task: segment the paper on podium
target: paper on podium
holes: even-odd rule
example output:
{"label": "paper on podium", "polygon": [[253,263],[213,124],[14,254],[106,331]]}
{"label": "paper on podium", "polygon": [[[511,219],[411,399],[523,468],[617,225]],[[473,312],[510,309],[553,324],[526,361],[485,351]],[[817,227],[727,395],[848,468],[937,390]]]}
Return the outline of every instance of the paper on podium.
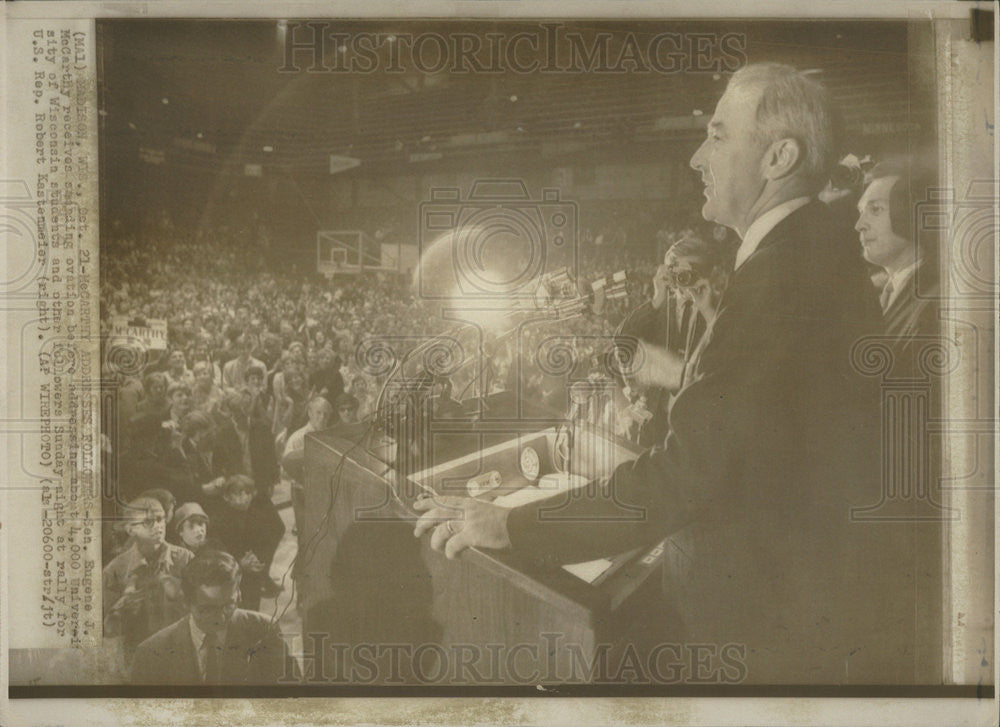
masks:
{"label": "paper on podium", "polygon": [[[585,486],[589,480],[583,476],[566,473],[555,473],[543,476],[539,481],[538,485],[525,487],[517,491],[496,498],[492,503],[508,508],[512,508],[549,497],[556,494]],[[605,558],[579,563],[563,565],[563,569],[588,583],[592,583],[612,565],[612,561]]]}
{"label": "paper on podium", "polygon": [[593,583],[597,578],[613,565],[612,561],[605,558],[574,564],[563,565],[562,568],[573,575],[589,583]]}
{"label": "paper on podium", "polygon": [[555,473],[542,476],[537,485],[528,486],[514,492],[495,498],[492,503],[507,508],[513,508],[543,499],[561,492],[579,488],[587,484],[587,478],[577,475],[566,473]]}

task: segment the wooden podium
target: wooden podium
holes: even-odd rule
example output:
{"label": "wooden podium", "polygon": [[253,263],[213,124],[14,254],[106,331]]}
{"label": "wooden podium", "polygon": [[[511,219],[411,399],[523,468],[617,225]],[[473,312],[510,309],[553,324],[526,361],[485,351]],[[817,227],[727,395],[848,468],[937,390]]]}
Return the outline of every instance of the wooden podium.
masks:
{"label": "wooden podium", "polygon": [[[451,561],[429,547],[429,537],[413,538],[415,514],[410,506],[417,493],[428,486],[440,494],[463,494],[468,479],[486,472],[499,472],[508,490],[529,483],[517,464],[527,446],[539,453],[543,469],[550,469],[558,427],[527,434],[512,434],[462,421],[439,437],[465,440],[464,453],[399,481],[372,451],[370,429],[309,434],[305,447],[305,524],[300,524],[297,572],[307,649],[326,648],[326,669],[348,683],[401,684],[418,683],[519,685],[545,683],[587,683],[597,679],[628,643],[644,599],[658,591],[662,546],[614,555],[571,572],[561,566],[542,566],[528,554],[472,548]],[[638,453],[630,443],[589,431],[590,441],[600,441],[605,461],[598,468],[605,471]],[[574,470],[587,477],[593,474],[577,460]]]}

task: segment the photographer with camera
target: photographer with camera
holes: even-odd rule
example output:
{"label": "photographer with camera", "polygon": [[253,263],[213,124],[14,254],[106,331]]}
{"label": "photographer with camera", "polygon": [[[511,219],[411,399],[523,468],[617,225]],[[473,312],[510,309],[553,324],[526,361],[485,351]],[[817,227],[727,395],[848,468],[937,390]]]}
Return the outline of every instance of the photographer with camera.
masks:
{"label": "photographer with camera", "polygon": [[653,298],[635,310],[619,327],[615,337],[633,336],[641,341],[640,364],[627,381],[636,422],[634,438],[641,446],[651,446],[663,440],[667,433],[669,408],[673,397],[682,386],[689,363],[700,347],[707,328],[714,319],[722,293],[728,281],[728,266],[719,243],[689,234],[673,244],[666,253],[653,278]]}

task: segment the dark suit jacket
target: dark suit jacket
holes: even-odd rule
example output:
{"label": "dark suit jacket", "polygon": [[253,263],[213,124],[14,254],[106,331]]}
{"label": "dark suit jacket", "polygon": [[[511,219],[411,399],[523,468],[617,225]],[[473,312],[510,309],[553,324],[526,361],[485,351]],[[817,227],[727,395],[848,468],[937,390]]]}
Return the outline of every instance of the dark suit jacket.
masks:
{"label": "dark suit jacket", "polygon": [[270,499],[261,496],[255,497],[248,509],[243,512],[237,511],[226,504],[222,496],[218,495],[204,498],[204,508],[210,520],[209,534],[223,545],[223,549],[239,560],[247,550],[253,551],[261,561],[269,565],[276,549],[285,532],[285,527],[280,515]]}
{"label": "dark suit jacket", "polygon": [[933,345],[940,334],[939,304],[940,290],[935,268],[936,262],[925,257],[884,313],[885,333],[893,338],[894,364],[897,370],[893,371],[894,376],[920,375],[919,366],[920,353],[927,345]]}
{"label": "dark suit jacket", "polygon": [[913,599],[907,574],[913,570],[913,553],[905,549],[906,525],[852,522],[851,509],[879,502],[879,394],[876,381],[858,375],[851,366],[852,343],[880,328],[880,310],[856,244],[835,237],[827,208],[815,200],[779,222],[732,277],[693,373],[673,403],[666,442],[616,469],[602,497],[553,498],[514,509],[507,522],[513,547],[559,564],[606,555],[669,537],[665,554],[665,590],[683,620],[687,637],[692,643],[737,644],[746,649],[747,683],[879,682],[912,679]]}
{"label": "dark suit jacket", "polygon": [[234,423],[229,417],[219,417],[216,423],[215,445],[213,449],[213,469],[223,475],[242,474],[250,476],[255,482],[259,490],[272,486],[279,480],[280,474],[274,443],[274,439],[266,422],[253,416],[249,420],[248,433],[251,471],[247,472],[243,462],[241,442]]}
{"label": "dark suit jacket", "polygon": [[679,315],[677,309],[679,304],[675,296],[669,295],[664,305],[659,309],[654,308],[651,302],[647,301],[630,313],[619,327],[615,335],[631,335],[653,344],[665,347],[683,357],[691,343],[690,339],[704,331],[704,321],[697,322],[692,319],[700,319],[698,313],[689,305],[684,307],[684,312]]}
{"label": "dark suit jacket", "polygon": [[[221,684],[236,685],[276,684],[286,672],[286,653],[284,643],[265,615],[256,612],[236,609],[227,630],[224,654],[221,660]],[[190,629],[189,616],[184,617],[145,640],[137,648],[132,666],[131,683],[139,685],[193,685],[202,684]]]}
{"label": "dark suit jacket", "polygon": [[165,456],[165,468],[168,474],[167,481],[167,487],[174,495],[177,500],[178,505],[188,502],[197,502],[203,504],[205,497],[201,487],[217,476],[189,439],[185,439],[181,444],[182,452],[172,446]]}

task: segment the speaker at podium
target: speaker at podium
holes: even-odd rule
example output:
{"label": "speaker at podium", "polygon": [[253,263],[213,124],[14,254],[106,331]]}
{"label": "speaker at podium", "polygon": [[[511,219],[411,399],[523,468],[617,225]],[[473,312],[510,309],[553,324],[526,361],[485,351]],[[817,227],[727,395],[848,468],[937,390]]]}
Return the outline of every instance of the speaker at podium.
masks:
{"label": "speaker at podium", "polygon": [[[427,371],[425,349],[446,344],[439,339],[406,354],[383,390],[374,420],[308,435],[305,447],[305,522],[300,529],[298,579],[308,649],[324,643],[344,680],[380,684],[485,684],[588,683],[600,680],[617,653],[637,643],[651,613],[662,614],[662,608],[648,606],[658,595],[662,546],[609,554],[591,562],[553,564],[540,555],[470,547],[452,561],[429,547],[429,537],[413,538],[417,497],[454,495],[483,498],[506,508],[552,496],[557,517],[559,498],[587,496],[596,479],[640,454],[636,446],[614,434],[606,414],[615,400],[616,382],[591,375],[582,386],[572,384],[573,371],[566,371],[560,392],[543,397],[529,387],[531,361],[520,360],[515,351],[523,350],[513,335],[481,340],[482,328],[460,325],[446,337],[454,348],[477,353],[454,362],[447,374]],[[510,360],[521,375],[498,372],[490,362]]]}

